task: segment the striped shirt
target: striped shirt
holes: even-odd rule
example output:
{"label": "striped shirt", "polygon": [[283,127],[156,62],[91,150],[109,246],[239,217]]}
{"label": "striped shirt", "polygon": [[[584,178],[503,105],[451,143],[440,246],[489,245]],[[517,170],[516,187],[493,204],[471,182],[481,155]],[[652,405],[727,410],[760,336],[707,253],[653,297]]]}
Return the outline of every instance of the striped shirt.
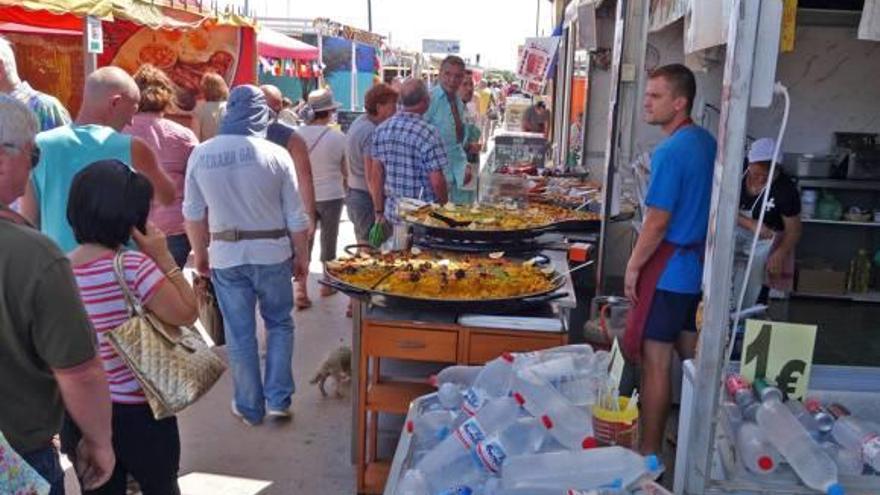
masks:
{"label": "striped shirt", "polygon": [[[74,266],[73,270],[87,314],[97,334],[100,357],[108,380],[112,402],[126,404],[140,404],[147,403],[144,394],[134,375],[110,344],[106,334],[128,320],[129,313],[122,289],[117,282],[113,268],[114,253],[83,264]],[[166,278],[152,259],[140,252],[126,251],[123,257],[125,279],[133,295],[145,305],[157,291]]]}

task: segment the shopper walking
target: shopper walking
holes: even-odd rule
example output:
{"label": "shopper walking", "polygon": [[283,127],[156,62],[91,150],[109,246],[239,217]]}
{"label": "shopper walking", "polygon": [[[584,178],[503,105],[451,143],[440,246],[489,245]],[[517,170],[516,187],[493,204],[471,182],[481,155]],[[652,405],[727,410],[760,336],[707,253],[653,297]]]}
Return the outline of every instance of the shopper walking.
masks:
{"label": "shopper walking", "polygon": [[0,93],[8,94],[23,103],[36,115],[40,132],[69,124],[71,120],[68,111],[57,98],[34,89],[25,81],[21,80],[18,74],[16,59],[10,42],[0,35]]}
{"label": "shopper walking", "polygon": [[138,112],[134,116],[131,124],[122,131],[141,139],[151,148],[158,158],[161,167],[174,183],[175,191],[174,201],[167,206],[154,201],[151,207],[149,221],[165,234],[168,242],[168,247],[178,267],[184,268],[191,249],[185,232],[182,208],[185,176],[188,158],[198,141],[194,133],[188,128],[164,117],[165,113],[172,108],[175,91],[172,82],[164,72],[154,66],[148,64],[141,67],[133,77],[140,90],[141,97]]}
{"label": "shopper walking", "polygon": [[374,205],[385,205],[375,212],[376,221],[384,222],[386,218],[394,223],[400,223],[398,205],[401,199],[408,198],[443,204],[448,201],[447,184],[443,172],[448,164],[444,146],[437,128],[425,122],[422,116],[430,106],[430,96],[424,82],[417,79],[409,79],[402,84],[400,99],[403,109],[375,129],[371,148],[372,168],[369,180]]}
{"label": "shopper walking", "polygon": [[31,175],[31,184],[21,202],[22,213],[36,225],[66,253],[78,246],[66,217],[68,195],[73,177],[88,164],[105,159],[119,160],[143,174],[153,185],[157,201],[164,205],[172,204],[176,196],[174,183],[160,167],[154,153],[144,141],[120,132],[125,126],[130,124],[140,102],[140,90],[130,75],[116,67],[103,67],[90,74],[86,80],[82,106],[74,124],[59,127],[39,134],[36,141],[41,151],[39,162]]}
{"label": "shopper walking", "polygon": [[[164,233],[147,222],[153,190],[149,181],[119,161],[107,160],[90,164],[75,176],[71,186],[67,215],[79,246],[69,254],[82,299],[97,337],[99,352],[109,383],[113,409],[113,446],[117,461],[113,475],[105,486],[85,494],[125,495],[128,475],[137,481],[144,495],[172,495],[180,493],[177,484],[180,454],[179,432],[175,416],[157,421],[154,417],[143,391],[131,369],[110,343],[106,334],[128,320],[131,311],[121,284],[125,283],[136,301],[162,321],[175,326],[192,324],[197,317],[197,305],[194,292],[170,253]],[[66,424],[61,441],[67,450],[79,439],[79,433],[73,424]],[[124,281],[118,279],[113,266],[117,256],[121,257]],[[122,251],[133,237],[140,251]]]}
{"label": "shopper walking", "polygon": [[375,213],[383,211],[383,204],[373,204],[367,178],[373,167],[371,148],[375,128],[396,113],[398,93],[388,85],[383,83],[372,87],[365,95],[365,106],[366,114],[359,117],[353,122],[346,136],[346,159],[348,167],[348,194],[346,198],[346,206],[349,217],[354,225],[355,235],[358,243],[363,244],[368,243],[369,231],[375,220]]}
{"label": "shopper walking", "polygon": [[224,115],[229,91],[227,84],[222,75],[210,72],[203,75],[200,84],[202,99],[197,102],[192,114],[191,127],[199,142],[203,142],[215,136]]}
{"label": "shopper walking", "polygon": [[104,484],[113,471],[114,457],[111,443],[110,400],[106,378],[96,353],[91,326],[81,303],[68,260],[53,242],[28,225],[25,219],[8,208],[9,203],[24,193],[30,170],[38,153],[34,140],[39,126],[36,118],[27,106],[7,95],[0,95],[0,242],[0,287],[4,288],[0,313],[0,395],[4,404],[0,409],[0,429],[11,445],[51,486],[50,495],[64,495],[64,476],[52,438],[60,429],[65,408],[68,416],[83,432],[82,439],[74,448],[77,460],[75,467],[85,487],[91,489]]}
{"label": "shopper walking", "polygon": [[466,153],[467,161],[467,167],[466,176],[469,176],[471,180],[465,183],[463,187],[472,192],[475,188],[473,182],[475,178],[475,171],[478,171],[480,154],[482,147],[480,142],[482,135],[480,128],[478,124],[477,105],[474,88],[473,73],[471,70],[465,70],[465,78],[459,89],[458,94],[465,106],[465,111],[463,115],[463,123],[465,127],[465,137],[462,144]]}
{"label": "shopper walking", "polygon": [[[293,340],[293,294],[291,274],[300,280],[308,271],[308,234],[309,222],[294,184],[292,160],[286,150],[264,139],[270,116],[263,93],[256,86],[246,85],[233,88],[218,136],[198,146],[191,155],[187,174],[183,209],[197,271],[212,278],[224,320],[227,347],[234,383],[233,413],[249,425],[260,423],[266,413],[273,417],[289,418],[294,382],[292,374]],[[265,371],[265,381],[261,377],[256,331],[255,312],[257,302],[265,324],[267,337]]]}
{"label": "shopper walking", "polygon": [[465,78],[465,62],[459,57],[452,54],[443,60],[440,67],[439,84],[432,89],[430,95],[430,106],[424,116],[425,120],[437,128],[444,144],[448,163],[444,169],[450,200],[457,204],[471,202],[473,194],[461,188],[471,180],[464,143],[466,138],[464,116],[466,108],[457,93]]}
{"label": "shopper walking", "polygon": [[660,454],[670,401],[670,369],[674,348],[683,360],[694,357],[696,341],[696,311],[700,300],[704,245],[707,233],[709,206],[716,142],[709,132],[693,123],[690,117],[696,89],[694,74],[682,65],[674,64],[655,69],[649,76],[644,105],[646,122],[660,127],[667,136],[656,148],[651,156],[652,172],[647,195],[643,226],[626,268],[625,292],[632,302],[624,342],[624,350],[630,359],[641,363],[642,375],[640,388],[642,403],[641,452]]}
{"label": "shopper walking", "polygon": [[[314,114],[313,120],[298,131],[306,143],[312,168],[314,184],[316,213],[316,226],[320,231],[321,262],[333,260],[336,256],[339,225],[347,187],[347,170],[345,156],[346,143],[345,135],[329,126],[340,103],[334,102],[333,93],[328,89],[318,89],[309,94],[308,103]],[[298,281],[298,290],[297,297],[308,299],[305,280]],[[329,287],[321,286],[321,296],[329,296],[337,291]],[[310,239],[310,251],[314,238]]]}

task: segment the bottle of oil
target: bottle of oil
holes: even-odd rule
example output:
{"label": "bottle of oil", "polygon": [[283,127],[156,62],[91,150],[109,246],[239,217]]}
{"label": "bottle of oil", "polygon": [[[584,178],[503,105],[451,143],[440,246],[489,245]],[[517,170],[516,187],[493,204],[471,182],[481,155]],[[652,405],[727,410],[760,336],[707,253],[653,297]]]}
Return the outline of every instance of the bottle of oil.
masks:
{"label": "bottle of oil", "polygon": [[871,275],[871,262],[868,257],[866,250],[860,249],[855,257],[851,260],[848,278],[847,288],[849,292],[858,293],[863,293],[868,291]]}

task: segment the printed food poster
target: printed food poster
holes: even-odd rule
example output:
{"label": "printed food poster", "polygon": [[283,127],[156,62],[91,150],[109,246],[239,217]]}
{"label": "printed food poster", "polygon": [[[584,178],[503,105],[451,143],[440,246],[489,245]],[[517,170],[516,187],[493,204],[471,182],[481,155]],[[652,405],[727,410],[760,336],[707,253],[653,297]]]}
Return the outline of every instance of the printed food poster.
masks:
{"label": "printed food poster", "polygon": [[177,100],[181,110],[190,111],[200,97],[200,80],[205,73],[212,72],[222,75],[231,88],[240,68],[240,61],[242,50],[242,28],[209,24],[190,30],[155,30],[119,21],[105,24],[105,50],[99,60],[99,65],[114,65],[134,74],[142,64],[151,64],[163,69],[178,88]]}

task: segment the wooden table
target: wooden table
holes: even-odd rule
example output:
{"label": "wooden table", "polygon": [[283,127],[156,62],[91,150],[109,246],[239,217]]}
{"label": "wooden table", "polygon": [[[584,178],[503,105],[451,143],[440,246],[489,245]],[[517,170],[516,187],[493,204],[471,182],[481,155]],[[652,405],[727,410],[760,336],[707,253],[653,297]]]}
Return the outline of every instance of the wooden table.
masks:
{"label": "wooden table", "polygon": [[427,382],[427,376],[400,378],[380,375],[381,359],[395,359],[416,362],[459,364],[482,364],[498,356],[505,351],[522,352],[564,345],[567,341],[567,312],[573,301],[573,296],[550,304],[553,316],[564,322],[560,331],[494,329],[462,326],[457,324],[457,314],[416,312],[372,307],[365,303],[355,304],[353,336],[353,425],[352,454],[357,473],[357,488],[359,493],[382,494],[391,461],[379,459],[377,443],[379,414],[405,414],[412,400],[434,390]]}

